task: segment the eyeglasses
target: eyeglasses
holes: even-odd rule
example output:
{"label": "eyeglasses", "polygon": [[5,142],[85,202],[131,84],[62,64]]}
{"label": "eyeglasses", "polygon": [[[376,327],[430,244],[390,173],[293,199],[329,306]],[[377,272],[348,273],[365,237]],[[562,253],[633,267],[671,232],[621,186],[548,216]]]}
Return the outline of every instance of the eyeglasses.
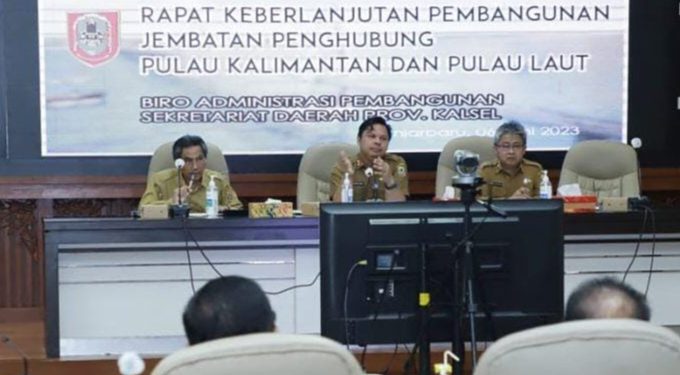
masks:
{"label": "eyeglasses", "polygon": [[522,144],[517,143],[513,144],[505,143],[501,143],[503,144],[496,144],[496,148],[497,147],[504,151],[515,150],[520,150],[524,148],[524,145]]}

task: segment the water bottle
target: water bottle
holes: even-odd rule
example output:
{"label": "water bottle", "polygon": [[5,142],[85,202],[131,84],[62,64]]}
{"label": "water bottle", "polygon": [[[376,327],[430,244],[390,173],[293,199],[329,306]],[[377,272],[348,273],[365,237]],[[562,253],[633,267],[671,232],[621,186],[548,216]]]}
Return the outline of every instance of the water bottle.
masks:
{"label": "water bottle", "polygon": [[344,179],[342,184],[341,197],[341,202],[344,203],[349,203],[353,202],[353,191],[352,184],[349,178],[349,173],[345,173]]}
{"label": "water bottle", "polygon": [[548,199],[552,198],[552,186],[548,176],[546,170],[543,170],[542,173],[540,185],[539,197],[542,199]]}
{"label": "water bottle", "polygon": [[206,193],[206,202],[205,206],[206,212],[208,218],[217,218],[218,216],[219,195],[219,191],[214,180],[214,176],[211,176]]}

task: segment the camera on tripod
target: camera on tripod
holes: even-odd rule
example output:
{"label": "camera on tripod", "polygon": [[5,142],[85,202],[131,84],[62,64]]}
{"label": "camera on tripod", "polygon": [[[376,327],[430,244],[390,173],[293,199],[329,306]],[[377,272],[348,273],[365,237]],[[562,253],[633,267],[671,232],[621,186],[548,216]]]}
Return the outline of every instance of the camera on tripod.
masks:
{"label": "camera on tripod", "polygon": [[478,187],[482,184],[482,179],[476,175],[480,162],[479,155],[471,151],[465,150],[456,150],[454,153],[454,168],[457,174],[452,179],[452,185],[463,190],[470,189],[474,189]]}

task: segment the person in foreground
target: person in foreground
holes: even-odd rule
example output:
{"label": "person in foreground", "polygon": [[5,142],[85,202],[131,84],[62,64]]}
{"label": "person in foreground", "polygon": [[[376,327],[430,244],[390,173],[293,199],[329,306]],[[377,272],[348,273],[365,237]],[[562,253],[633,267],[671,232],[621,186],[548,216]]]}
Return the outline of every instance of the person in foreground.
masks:
{"label": "person in foreground", "polygon": [[366,120],[360,125],[357,136],[357,142],[359,146],[359,153],[353,156],[349,156],[342,152],[331,173],[330,184],[330,199],[338,203],[341,199],[341,189],[344,179],[345,173],[349,173],[349,179],[353,186],[353,201],[379,200],[386,201],[404,201],[409,194],[406,162],[399,156],[387,153],[388,146],[392,136],[391,126],[381,117],[373,117]]}
{"label": "person in foreground", "polygon": [[514,120],[503,124],[496,130],[494,138],[494,146],[497,158],[495,160],[483,163],[479,169],[479,175],[486,183],[482,188],[481,197],[521,199],[533,198],[538,197],[540,187],[542,166],[538,163],[524,158],[527,142],[527,135],[523,126]]}
{"label": "person in foreground", "polygon": [[628,285],[613,278],[597,278],[583,283],[569,296],[566,307],[565,320],[569,321],[583,319],[599,319],[626,318],[650,321],[651,313],[645,296]]}
{"label": "person in foreground", "polygon": [[199,289],[189,301],[182,316],[185,333],[190,345],[193,345],[212,340],[234,336],[255,333],[274,332],[276,328],[275,323],[275,314],[270,305],[268,298],[258,284],[250,279],[238,276],[225,276],[212,280]]}
{"label": "person in foreground", "polygon": [[140,206],[148,204],[178,204],[180,195],[183,203],[187,203],[192,212],[205,212],[206,193],[209,183],[212,177],[219,191],[219,203],[220,209],[227,209],[236,210],[244,208],[222,172],[206,169],[206,163],[208,151],[207,145],[201,137],[193,135],[185,135],[175,141],[172,150],[174,160],[181,159],[185,162],[181,170],[180,186],[178,187],[177,168],[170,168],[154,173],[147,183],[146,189],[140,201]]}

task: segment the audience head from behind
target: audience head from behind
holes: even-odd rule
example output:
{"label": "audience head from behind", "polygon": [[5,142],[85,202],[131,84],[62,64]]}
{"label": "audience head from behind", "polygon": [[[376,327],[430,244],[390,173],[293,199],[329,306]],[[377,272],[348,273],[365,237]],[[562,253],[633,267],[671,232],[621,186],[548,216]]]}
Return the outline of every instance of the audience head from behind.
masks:
{"label": "audience head from behind", "polygon": [[183,324],[190,346],[211,340],[252,333],[271,332],[275,331],[275,314],[271,307],[268,299],[264,292],[256,282],[250,279],[238,276],[225,276],[210,281],[196,292],[189,301],[183,314]]}
{"label": "audience head from behind", "polygon": [[620,318],[637,319],[649,322],[651,313],[645,296],[625,283],[613,278],[606,277],[589,280],[578,286],[569,297],[566,305],[565,320],[596,319],[613,319]]}

